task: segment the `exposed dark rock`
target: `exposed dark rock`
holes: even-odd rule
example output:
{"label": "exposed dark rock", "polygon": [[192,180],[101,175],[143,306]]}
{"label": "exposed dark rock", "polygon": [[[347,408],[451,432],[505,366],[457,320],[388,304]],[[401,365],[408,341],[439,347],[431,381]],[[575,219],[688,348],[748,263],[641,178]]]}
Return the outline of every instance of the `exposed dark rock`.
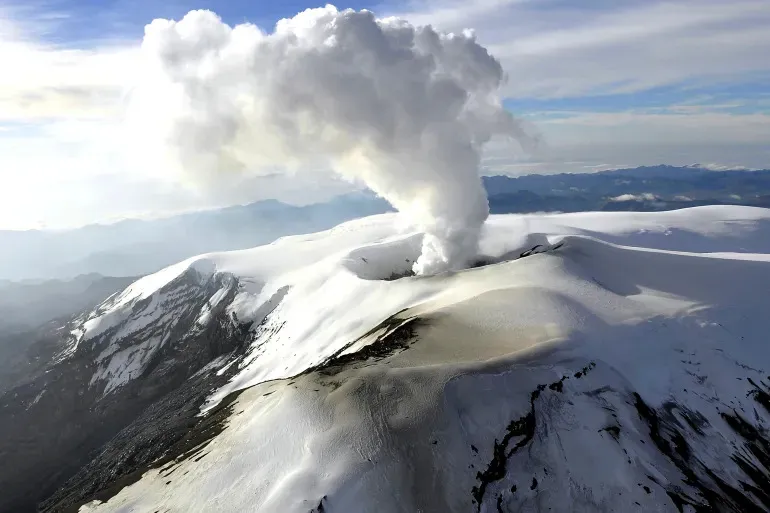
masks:
{"label": "exposed dark rock", "polygon": [[[558,380],[548,385],[543,384],[539,385],[530,394],[530,409],[524,416],[510,422],[503,437],[502,441],[494,440],[493,457],[484,472],[478,472],[476,478],[479,484],[472,487],[471,493],[477,506],[477,510],[480,511],[488,484],[504,479],[507,471],[507,461],[522,448],[529,444],[534,436],[536,427],[535,402],[546,388],[561,393],[563,389],[563,383],[570,376],[563,376]],[[591,362],[580,371],[581,376],[588,372],[596,366],[595,362]],[[509,451],[508,447],[514,437],[522,437]],[[533,477],[533,482],[536,487],[538,482]]]}
{"label": "exposed dark rock", "polygon": [[328,496],[324,496],[319,502],[316,508],[312,509],[309,513],[325,513],[326,509],[324,505],[324,501],[326,501],[327,497]]}
{"label": "exposed dark rock", "polygon": [[[119,341],[120,347],[130,347],[168,329],[168,342],[155,353],[140,375],[104,395],[104,385],[91,381],[96,369],[96,355],[105,348],[99,341],[121,329],[118,325],[95,340],[80,344],[75,354],[51,366],[37,378],[0,396],[0,453],[4,469],[14,469],[0,473],[0,511],[32,512],[40,501],[46,511],[68,511],[93,497],[108,495],[136,478],[135,472],[161,457],[197,425],[198,408],[214,386],[227,377],[194,376],[197,371],[220,355],[235,354],[244,347],[249,336],[248,327],[237,323],[220,308],[213,308],[211,322],[204,328],[190,330],[200,309],[216,291],[226,286],[228,297],[220,304],[227,304],[237,290],[237,282],[226,274],[204,281],[192,269],[166,286],[175,302],[167,308],[175,308],[178,316],[170,327],[150,325]],[[137,302],[134,308],[146,308],[149,300]]]}
{"label": "exposed dark rock", "polygon": [[393,281],[404,278],[411,277],[415,276],[415,272],[411,269],[401,272],[393,272],[387,277],[383,279],[386,281]]}
{"label": "exposed dark rock", "polygon": [[[731,458],[746,475],[747,481],[741,481],[741,489],[736,488],[716,473],[721,469],[713,469],[695,458],[687,442],[687,436],[703,436],[699,426],[686,436],[682,431],[691,425],[687,420],[683,426],[671,412],[687,410],[670,401],[657,410],[650,407],[635,393],[635,406],[639,415],[649,427],[649,434],[658,450],[678,468],[684,477],[684,482],[696,491],[697,495],[688,494],[680,487],[673,484],[660,484],[679,511],[684,511],[687,505],[696,511],[741,512],[762,512],[770,508],[770,497],[766,491],[770,478],[770,444],[765,433],[759,430],[736,413],[721,413],[722,417],[733,430],[745,440],[743,449],[760,461],[761,468],[755,465],[738,449]],[[697,415],[690,413],[690,420]]]}
{"label": "exposed dark rock", "polygon": [[[493,457],[483,472],[478,472],[476,478],[480,483],[473,487],[471,492],[479,511],[487,488],[489,484],[502,479],[506,474],[507,460],[520,449],[530,442],[535,432],[535,401],[542,389],[538,388],[530,394],[530,409],[524,416],[511,422],[506,428],[506,433],[501,441],[495,440],[493,448]],[[509,452],[508,447],[514,437],[523,437],[513,447]]]}
{"label": "exposed dark rock", "polygon": [[562,392],[563,390],[563,382],[565,378],[562,378],[562,379],[549,385],[549,389],[554,390],[552,391]]}
{"label": "exposed dark rock", "polygon": [[611,435],[613,439],[618,440],[619,440],[620,432],[620,427],[615,425],[611,425],[601,429],[600,431],[606,432]]}
{"label": "exposed dark rock", "polygon": [[[768,391],[770,388],[761,381],[762,386],[758,385],[750,378],[748,378],[749,383],[754,387],[754,390],[750,391],[748,395],[752,397],[758,403],[763,406],[768,413],[770,413],[770,394]],[[770,377],[767,378],[770,380]]]}
{"label": "exposed dark rock", "polygon": [[[649,436],[657,450],[678,469],[682,477],[681,485],[674,481],[659,483],[674,506],[680,511],[692,510],[698,512],[751,512],[770,511],[770,441],[764,428],[753,424],[735,411],[721,413],[722,418],[743,441],[730,457],[742,474],[721,474],[727,470],[711,468],[696,457],[691,444],[695,437],[714,436],[704,415],[672,401],[666,402],[658,408],[651,408],[638,393],[633,393],[630,403],[647,426]],[[593,362],[570,376],[548,385],[539,385],[530,393],[530,409],[525,415],[509,424],[502,439],[494,441],[492,459],[483,472],[476,473],[478,484],[472,488],[473,503],[480,512],[489,485],[506,477],[508,471],[507,464],[510,458],[523,447],[531,443],[537,428],[537,401],[545,390],[556,392],[562,390],[557,384],[571,378],[580,379],[596,366]],[[622,428],[621,424],[614,424],[598,430],[609,434],[618,442]],[[764,388],[747,379],[755,389],[748,394],[760,403]],[[535,490],[540,484],[533,475],[530,489]],[[639,483],[646,494],[652,494],[652,488]],[[515,495],[516,486],[512,485],[510,494]],[[598,395],[594,391],[585,395],[592,397]],[[618,415],[613,412],[613,416],[617,421]],[[657,482],[655,478],[648,476],[653,481]]]}
{"label": "exposed dark rock", "polygon": [[[385,358],[408,348],[415,340],[417,336],[417,329],[427,322],[419,317],[402,318],[399,312],[384,321],[355,341],[345,346],[318,365],[305,370],[302,374],[306,374],[319,371],[322,375],[334,375],[353,364]],[[354,353],[342,354],[352,346],[379,331],[383,332],[374,341]]]}

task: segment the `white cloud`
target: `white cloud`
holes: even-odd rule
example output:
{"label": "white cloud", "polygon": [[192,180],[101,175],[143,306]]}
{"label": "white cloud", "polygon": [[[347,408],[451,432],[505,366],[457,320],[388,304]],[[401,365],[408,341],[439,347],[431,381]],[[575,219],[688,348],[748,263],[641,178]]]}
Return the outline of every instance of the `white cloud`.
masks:
{"label": "white cloud", "polygon": [[41,13],[31,8],[10,8],[0,8],[0,69],[14,71],[0,76],[0,229],[25,229],[37,227],[65,228],[97,221],[111,221],[129,217],[149,217],[271,198],[298,204],[325,200],[334,195],[354,190],[356,186],[323,174],[298,173],[290,180],[268,176],[251,179],[235,176],[218,181],[218,188],[204,195],[186,183],[176,181],[141,157],[142,149],[134,147],[127,152],[123,139],[126,135],[125,116],[128,92],[133,88],[140,64],[140,41],[117,43],[108,41],[91,49],[73,48],[45,42],[45,35],[55,31],[64,13]]}
{"label": "white cloud", "polygon": [[516,159],[502,148],[490,148],[483,163],[488,174],[519,174],[571,172],[589,172],[646,165],[668,164],[682,166],[690,165],[694,162],[705,162],[704,167],[711,169],[756,169],[770,167],[770,114],[734,114],[701,110],[681,114],[634,111],[607,113],[585,112],[558,112],[536,113],[530,118],[541,133],[545,142],[533,156]]}
{"label": "white cloud", "polygon": [[610,198],[610,201],[615,202],[640,201],[655,201],[659,198],[657,196],[651,193],[642,193],[637,195],[631,194],[625,194]]}
{"label": "white cloud", "polygon": [[[64,17],[62,13],[39,13],[31,7],[0,9],[0,70],[0,120],[0,228],[33,226],[40,224],[66,226],[83,222],[87,208],[97,193],[91,182],[101,176],[118,173],[124,168],[118,147],[124,95],[134,73],[138,49],[133,45],[107,45],[90,49],[70,48],[45,42],[43,36],[54,30]],[[120,189],[109,192],[113,202]]]}
{"label": "white cloud", "polygon": [[698,169],[703,169],[715,171],[745,171],[756,170],[756,168],[751,168],[744,166],[740,166],[728,165],[713,163],[700,163],[696,164],[692,164],[690,167]]}
{"label": "white cloud", "polygon": [[[202,198],[146,166],[135,166],[120,148],[125,95],[135,77],[139,41],[119,42],[108,38],[89,48],[50,43],[60,24],[69,16],[67,12],[41,11],[32,4],[10,8],[6,2],[0,8],[0,106],[0,227],[33,225],[38,222],[61,226],[126,215],[169,212],[224,203],[223,196]],[[770,3],[766,0],[628,0],[621,2],[565,2],[558,0],[481,0],[473,2],[454,0],[413,1],[405,7],[376,9],[378,14],[403,14],[411,21],[457,31],[469,26],[500,61],[510,77],[505,91],[509,96],[547,98],[618,92],[633,92],[656,86],[736,84],[770,78]],[[507,148],[490,147],[483,163],[484,172],[513,174],[592,171],[664,163],[683,165],[704,161],[712,169],[770,168],[770,97],[755,102],[755,113],[735,114],[741,99],[720,100],[693,93],[693,99],[664,109],[631,110],[626,112],[551,112],[526,114],[546,141],[537,155],[516,158]],[[300,175],[292,181],[271,179],[242,189],[239,203],[276,195],[284,199],[301,196],[300,202],[321,199],[350,185]],[[222,184],[223,191],[238,189],[238,181]]]}
{"label": "white cloud", "polygon": [[138,89],[135,99],[140,109],[138,134],[160,129],[153,139],[163,142],[161,149],[192,178],[207,184],[233,173],[255,174],[326,164],[342,177],[362,182],[392,204],[412,225],[426,234],[414,270],[418,275],[462,267],[476,254],[481,228],[490,211],[478,172],[482,148],[494,134],[527,146],[531,141],[514,117],[503,106],[498,94],[505,75],[500,65],[470,34],[446,34],[427,27],[416,27],[401,19],[378,19],[369,11],[338,10],[328,6],[306,11],[278,22],[273,32],[264,32],[251,24],[228,25],[211,11],[191,11],[179,21],[157,19],[147,26],[142,44],[149,82]]}
{"label": "white cloud", "polygon": [[[39,25],[30,27],[29,21],[22,22],[11,18],[9,14],[0,10],[0,69],[5,70],[0,76],[0,124],[21,121],[26,123],[54,119],[86,118],[91,119],[113,119],[120,114],[121,99],[135,75],[138,62],[138,46],[130,44],[122,45],[110,44],[94,49],[67,48],[43,42],[38,36]],[[57,18],[46,18],[46,24],[55,23]],[[36,17],[36,23],[42,22]]]}
{"label": "white cloud", "polygon": [[630,111],[607,113],[568,113],[563,117],[538,119],[537,124],[554,144],[558,142],[560,146],[585,142],[589,140],[610,140],[616,143],[631,143],[636,142],[674,144],[686,145],[699,143],[738,144],[766,144],[770,139],[770,114],[735,114],[716,112],[709,112],[687,115],[644,113]]}
{"label": "white cloud", "polygon": [[534,0],[478,0],[471,2],[460,0],[452,0],[448,1],[432,1],[412,2],[391,15],[407,19],[415,25],[429,25],[450,30],[461,30],[465,28],[475,28],[476,22],[490,18],[501,11],[514,5],[527,3]]}
{"label": "white cloud", "polygon": [[[447,0],[416,4],[390,10],[419,23],[432,23],[451,31],[473,26],[479,38],[502,63],[510,78],[504,92],[511,98],[579,98],[587,95],[642,92],[653,87],[701,87],[715,84],[724,88],[770,77],[770,30],[770,3],[765,0],[740,0],[728,3],[722,0],[630,0],[622,2],[584,2],[489,0],[481,3]],[[692,100],[663,108],[617,112],[527,112],[527,117],[543,135],[544,142],[538,154],[524,160],[493,152],[498,160],[485,162],[486,171],[513,174],[527,173],[579,172],[664,163],[684,165],[694,162],[715,162],[718,166],[770,167],[770,115],[767,111],[735,115],[735,109],[746,106],[739,99],[724,101],[694,93]]]}
{"label": "white cloud", "polygon": [[652,87],[703,79],[742,82],[748,73],[770,73],[770,62],[766,57],[770,51],[770,3],[765,0],[692,0],[601,2],[601,8],[591,8],[591,3],[532,2],[487,0],[481,6],[495,6],[489,9],[481,8],[473,2],[458,2],[429,3],[418,11],[406,8],[404,15],[421,23],[433,22],[442,28],[458,30],[470,25],[475,28],[480,40],[500,59],[511,77],[507,91],[510,96],[554,97],[613,92],[630,92]]}

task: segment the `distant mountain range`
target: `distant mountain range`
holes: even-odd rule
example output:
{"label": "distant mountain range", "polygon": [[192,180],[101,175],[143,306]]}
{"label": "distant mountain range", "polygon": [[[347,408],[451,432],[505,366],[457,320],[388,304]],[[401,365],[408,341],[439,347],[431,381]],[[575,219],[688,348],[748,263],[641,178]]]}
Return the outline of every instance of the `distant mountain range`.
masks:
{"label": "distant mountain range", "polygon": [[55,320],[67,321],[69,316],[94,306],[112,294],[128,286],[137,277],[107,277],[92,273],[78,276],[69,280],[31,280],[16,282],[0,281],[0,331],[21,330]]}
{"label": "distant mountain range", "polygon": [[[197,254],[254,247],[282,236],[324,230],[347,220],[393,210],[387,202],[369,193],[358,193],[339,197],[329,202],[305,206],[294,206],[271,200],[246,205],[181,215],[155,220],[128,220],[108,225],[92,225],[68,231],[0,231],[0,280],[66,278],[89,273],[117,276],[143,275]],[[528,175],[519,177],[495,176],[483,177],[492,213],[603,211],[657,211],[704,205],[731,204],[770,207],[770,170],[750,171],[715,171],[698,167],[652,166],[584,174]]]}
{"label": "distant mountain range", "polygon": [[518,213],[544,211],[575,212],[580,211],[662,211],[695,206],[727,204],[770,207],[770,170],[748,171],[713,171],[703,168],[691,167],[653,166],[600,172],[591,174],[528,175],[514,178],[503,176],[484,177],[484,182],[489,194],[490,207],[493,213]]}
{"label": "distant mountain range", "polygon": [[72,230],[52,231],[39,230],[21,231],[0,231],[0,280],[68,279],[82,274],[97,273],[108,276],[129,276],[144,275],[194,255],[215,251],[249,248],[270,242],[281,236],[319,231],[330,228],[344,221],[387,211],[391,208],[385,201],[370,194],[352,194],[339,197],[329,202],[304,206],[294,206],[271,200],[245,205],[185,214],[154,220],[128,220],[106,225],[95,224]]}

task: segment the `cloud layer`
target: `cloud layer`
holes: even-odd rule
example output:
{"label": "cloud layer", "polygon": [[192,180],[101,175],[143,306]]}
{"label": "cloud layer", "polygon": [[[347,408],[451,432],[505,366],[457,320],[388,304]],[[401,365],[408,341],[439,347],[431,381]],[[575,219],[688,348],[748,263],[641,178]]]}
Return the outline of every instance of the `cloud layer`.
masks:
{"label": "cloud layer", "polygon": [[368,11],[339,10],[329,6],[304,12],[278,22],[273,33],[265,33],[251,23],[230,27],[209,11],[192,11],[179,21],[157,19],[147,26],[141,51],[151,65],[146,83],[135,92],[139,131],[163,142],[183,170],[209,181],[231,172],[259,174],[325,163],[344,177],[360,181],[389,201],[426,235],[422,255],[415,265],[416,273],[431,273],[464,266],[477,250],[479,231],[489,212],[486,197],[478,175],[482,146],[495,134],[528,141],[517,121],[502,107],[498,94],[504,78],[500,64],[469,34],[440,33],[429,27],[416,27],[398,18],[378,19]]}
{"label": "cloud layer", "polygon": [[[475,29],[480,43],[499,59],[510,79],[501,86],[509,108],[543,134],[547,150],[529,159],[512,159],[509,149],[498,151],[487,144],[482,165],[484,173],[531,173],[576,172],[664,163],[684,165],[694,162],[713,162],[715,166],[770,168],[770,94],[766,85],[770,76],[770,3],[765,0],[628,0],[617,1],[509,0],[417,0],[376,2],[378,15],[398,14],[413,25],[432,24],[437,30],[461,32],[469,26]],[[128,159],[119,149],[123,141],[121,127],[126,89],[141,74],[136,65],[144,24],[156,17],[178,17],[197,5],[190,0],[167,2],[26,2],[11,0],[0,3],[0,68],[11,71],[0,76],[0,227],[24,228],[40,223],[60,227],[134,215],[136,210],[158,214],[234,202],[230,193],[245,177],[215,184],[223,190],[204,195],[176,184],[158,167]],[[305,184],[302,201],[322,200],[330,192],[316,170],[304,172],[305,165],[291,179],[247,179],[261,186],[241,189],[237,203],[281,195],[282,200]],[[236,22],[246,17],[267,26],[279,16],[292,16],[298,6],[255,2],[222,4],[223,14]]]}
{"label": "cloud layer", "polygon": [[412,2],[413,8],[397,8],[392,11],[416,24],[431,23],[445,31],[471,26],[477,29],[480,39],[501,61],[505,69],[518,78],[507,83],[505,95],[515,97],[561,97],[603,93],[626,93],[688,81],[717,80],[739,84],[749,74],[769,74],[770,68],[765,57],[770,51],[770,4],[765,0],[626,0],[614,2],[587,0],[579,2],[516,0],[483,0],[476,2],[442,1]]}

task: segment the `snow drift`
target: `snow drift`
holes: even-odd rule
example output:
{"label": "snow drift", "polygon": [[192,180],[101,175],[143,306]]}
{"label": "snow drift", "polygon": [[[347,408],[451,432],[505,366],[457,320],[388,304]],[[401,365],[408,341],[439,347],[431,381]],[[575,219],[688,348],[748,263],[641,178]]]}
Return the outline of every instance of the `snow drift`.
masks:
{"label": "snow drift", "polygon": [[407,216],[409,221],[426,236],[414,269],[419,275],[464,267],[476,252],[481,227],[488,215],[486,195],[479,178],[480,149],[494,135],[514,138],[527,147],[530,141],[516,120],[503,108],[497,94],[506,77],[500,65],[469,31],[462,34],[441,33],[428,26],[416,27],[401,19],[378,19],[369,11],[340,10],[328,5],[279,21],[271,34],[250,23],[228,26],[211,11],[192,11],[179,21],[157,19],[146,27],[142,50],[149,67],[145,82],[134,94],[133,112],[139,131],[170,153],[179,167],[199,178],[214,180],[226,172],[264,173],[329,166],[345,178],[361,181]]}

